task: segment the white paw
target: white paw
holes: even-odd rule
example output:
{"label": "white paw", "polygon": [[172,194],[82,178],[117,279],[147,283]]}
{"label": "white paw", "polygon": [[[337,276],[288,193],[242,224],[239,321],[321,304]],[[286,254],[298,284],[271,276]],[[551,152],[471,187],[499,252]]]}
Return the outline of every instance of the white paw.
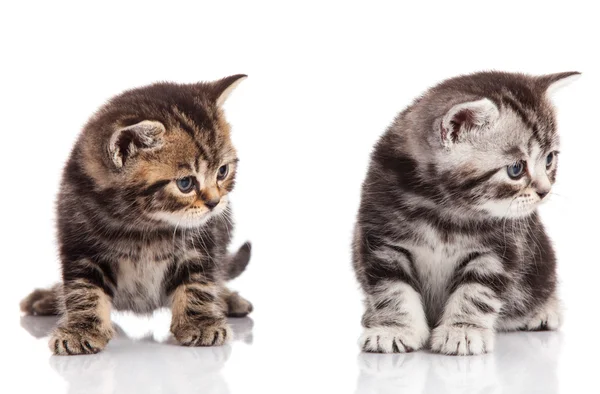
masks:
{"label": "white paw", "polygon": [[359,340],[359,344],[364,352],[387,353],[407,353],[422,348],[426,342],[429,336],[429,328],[419,328],[421,329],[393,326],[379,326],[365,329]]}
{"label": "white paw", "polygon": [[452,325],[442,325],[434,329],[431,338],[431,351],[449,355],[478,355],[490,352],[494,349],[495,334],[492,329],[483,328],[467,324],[456,324]]}
{"label": "white paw", "polygon": [[561,323],[561,316],[557,308],[550,308],[546,307],[541,311],[534,315],[525,325],[524,329],[531,331],[550,330],[554,331],[560,327]]}

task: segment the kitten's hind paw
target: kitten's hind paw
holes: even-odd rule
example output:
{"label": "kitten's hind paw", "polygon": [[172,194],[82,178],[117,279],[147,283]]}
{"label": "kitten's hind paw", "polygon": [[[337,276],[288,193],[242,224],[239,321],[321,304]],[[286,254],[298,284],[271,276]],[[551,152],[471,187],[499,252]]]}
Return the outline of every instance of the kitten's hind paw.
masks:
{"label": "kitten's hind paw", "polygon": [[362,350],[366,352],[381,353],[408,353],[423,347],[429,335],[428,330],[421,330],[422,332],[405,327],[389,326],[376,327],[366,328],[359,340],[360,345]]}
{"label": "kitten's hind paw", "polygon": [[561,323],[561,315],[557,309],[545,308],[533,316],[530,320],[526,322],[525,327],[521,328],[524,330],[531,331],[545,331],[549,330],[552,331],[556,330],[560,327]]}
{"label": "kitten's hind paw", "polygon": [[249,301],[242,297],[236,292],[232,292],[226,300],[227,306],[227,317],[244,317],[253,311],[253,305]]}
{"label": "kitten's hind paw", "polygon": [[432,333],[431,340],[431,350],[435,352],[450,355],[479,355],[493,351],[495,339],[495,334],[493,330],[476,326],[471,324],[445,324],[435,328]]}
{"label": "kitten's hind paw", "polygon": [[24,299],[21,301],[20,306],[21,311],[29,315],[38,315],[42,316],[51,315],[59,315],[58,300],[58,286],[55,286],[50,289],[36,289]]}
{"label": "kitten's hind paw", "polygon": [[111,337],[111,333],[103,333],[99,331],[85,331],[77,328],[63,327],[58,327],[52,335],[49,341],[49,349],[56,355],[70,355],[93,354],[97,353],[105,348]]}

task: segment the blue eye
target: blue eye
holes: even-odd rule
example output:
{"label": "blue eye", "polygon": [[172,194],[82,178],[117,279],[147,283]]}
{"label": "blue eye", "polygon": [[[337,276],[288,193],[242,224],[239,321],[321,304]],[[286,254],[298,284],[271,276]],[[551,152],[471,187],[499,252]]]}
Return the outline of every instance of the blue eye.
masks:
{"label": "blue eye", "polygon": [[223,180],[228,174],[229,170],[229,166],[227,165],[223,165],[218,169],[217,176],[218,180]]}
{"label": "blue eye", "polygon": [[525,166],[525,162],[521,161],[508,166],[507,167],[507,172],[510,178],[515,179],[519,179],[524,174]]}
{"label": "blue eye", "polygon": [[555,154],[556,153],[552,152],[551,153],[550,152],[546,158],[546,166],[548,169],[552,165],[554,161]]}
{"label": "blue eye", "polygon": [[185,193],[189,193],[190,192],[194,189],[194,182],[192,177],[184,177],[186,178],[181,178],[176,180],[176,183],[181,192]]}

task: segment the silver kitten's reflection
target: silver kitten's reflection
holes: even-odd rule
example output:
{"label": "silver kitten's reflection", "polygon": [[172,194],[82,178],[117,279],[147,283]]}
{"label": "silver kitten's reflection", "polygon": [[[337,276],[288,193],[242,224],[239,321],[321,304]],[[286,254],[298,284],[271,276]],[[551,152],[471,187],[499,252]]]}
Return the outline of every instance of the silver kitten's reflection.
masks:
{"label": "silver kitten's reflection", "polygon": [[[151,334],[146,337],[133,340],[126,335],[124,331],[117,326],[117,335],[103,352],[93,355],[67,357],[63,356],[50,356],[50,366],[69,383],[69,393],[124,393],[141,392],[164,393],[195,393],[226,394],[230,392],[226,382],[222,376],[221,370],[231,353],[231,346],[200,348],[189,348],[176,345],[171,338],[164,342],[158,342],[152,338]],[[49,335],[58,320],[53,317],[41,317],[23,316],[20,324],[32,335],[39,338]],[[237,341],[251,342],[253,321],[249,318],[229,319]]]}
{"label": "silver kitten's reflection", "polygon": [[356,394],[393,393],[401,392],[412,393],[529,393],[536,392],[552,394],[558,391],[556,368],[561,345],[561,334],[554,332],[537,332],[533,333],[522,333],[500,334],[497,338],[495,353],[482,356],[460,357],[438,355],[420,351],[415,353],[387,355],[360,353],[359,358],[360,371],[357,385]]}

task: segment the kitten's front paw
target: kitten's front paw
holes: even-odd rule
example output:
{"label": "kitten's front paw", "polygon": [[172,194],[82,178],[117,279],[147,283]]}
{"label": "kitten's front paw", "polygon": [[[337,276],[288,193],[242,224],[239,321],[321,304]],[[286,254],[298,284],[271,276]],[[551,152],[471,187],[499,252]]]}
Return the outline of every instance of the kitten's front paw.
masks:
{"label": "kitten's front paw", "polygon": [[431,351],[449,355],[478,355],[493,351],[494,346],[495,336],[494,330],[480,327],[469,324],[454,324],[452,325],[442,325],[435,328],[432,333],[431,340]]}
{"label": "kitten's front paw", "polygon": [[49,349],[56,355],[70,355],[93,354],[97,353],[105,348],[113,333],[93,330],[82,330],[78,328],[65,326],[56,328],[49,341]]}
{"label": "kitten's front paw", "polygon": [[233,335],[231,328],[226,323],[209,326],[196,326],[191,324],[182,325],[173,327],[172,331],[176,340],[183,346],[220,346],[228,342],[232,339]]}
{"label": "kitten's front paw", "polygon": [[366,352],[383,353],[407,353],[422,348],[428,338],[429,334],[428,328],[423,328],[419,330],[404,327],[384,326],[374,327],[365,329],[359,341],[362,350]]}

